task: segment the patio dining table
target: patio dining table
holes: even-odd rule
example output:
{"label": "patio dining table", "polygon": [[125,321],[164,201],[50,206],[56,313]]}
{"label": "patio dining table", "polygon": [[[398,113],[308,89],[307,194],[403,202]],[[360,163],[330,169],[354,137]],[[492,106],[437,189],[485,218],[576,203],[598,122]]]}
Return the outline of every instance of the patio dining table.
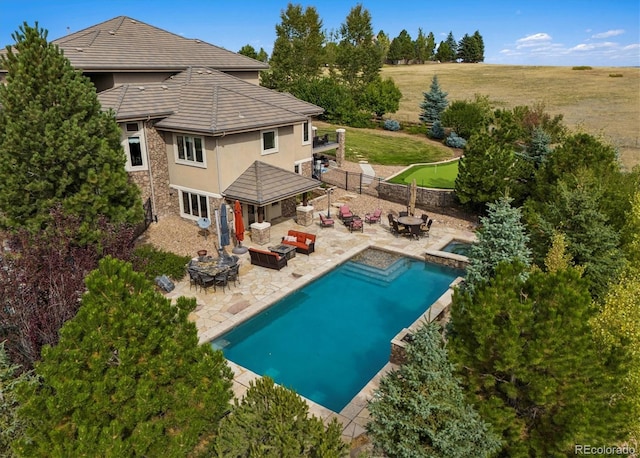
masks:
{"label": "patio dining table", "polygon": [[189,262],[188,267],[202,273],[205,273],[211,276],[214,276],[218,274],[227,270],[235,264],[225,262],[221,263],[218,259],[211,258],[205,259],[194,258]]}
{"label": "patio dining table", "polygon": [[424,222],[422,218],[411,216],[404,216],[397,218],[397,222],[405,226],[419,226]]}

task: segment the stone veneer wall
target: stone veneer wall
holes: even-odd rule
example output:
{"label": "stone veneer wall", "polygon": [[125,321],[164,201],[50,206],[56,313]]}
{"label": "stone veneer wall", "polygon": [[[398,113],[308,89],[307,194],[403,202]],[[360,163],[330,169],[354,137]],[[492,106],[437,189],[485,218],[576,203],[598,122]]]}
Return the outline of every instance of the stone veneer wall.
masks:
{"label": "stone veneer wall", "polygon": [[296,216],[296,208],[297,206],[296,201],[296,197],[291,197],[281,201],[281,213],[283,217],[292,217]]}
{"label": "stone veneer wall", "polygon": [[[429,188],[424,188],[418,187],[416,194],[416,207],[437,210],[445,209],[455,205],[455,194],[453,190],[444,190]],[[385,182],[380,182],[378,186],[378,192],[379,198],[390,201],[404,204],[408,204],[409,198],[408,186]]]}
{"label": "stone veneer wall", "polygon": [[173,214],[178,216],[180,213],[179,198],[178,191],[174,190],[169,187],[170,182],[167,158],[167,145],[163,133],[155,129],[152,122],[145,122],[145,137],[148,154],[149,164],[150,171],[145,172],[148,177],[150,173],[153,184],[154,197],[152,202],[154,214],[160,217]]}
{"label": "stone veneer wall", "polygon": [[307,177],[312,177],[312,161],[308,161],[300,164],[300,167],[301,175]]}

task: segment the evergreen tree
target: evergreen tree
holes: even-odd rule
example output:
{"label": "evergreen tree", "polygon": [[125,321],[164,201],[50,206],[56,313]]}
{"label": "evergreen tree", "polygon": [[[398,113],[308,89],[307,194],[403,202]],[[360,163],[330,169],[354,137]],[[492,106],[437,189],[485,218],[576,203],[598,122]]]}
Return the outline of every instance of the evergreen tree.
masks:
{"label": "evergreen tree", "polygon": [[20,373],[18,366],[14,365],[10,362],[4,346],[4,342],[0,342],[0,456],[4,458],[11,458],[16,456],[11,448],[11,444],[17,440],[23,438],[25,427],[24,421],[18,415],[19,404],[17,397],[17,390],[19,385],[24,384],[36,384],[35,378],[29,373]]}
{"label": "evergreen tree", "polygon": [[258,54],[255,49],[254,47],[249,44],[245,44],[237,53],[253,59],[258,59]]}
{"label": "evergreen tree", "polygon": [[464,63],[470,63],[474,62],[474,58],[477,53],[475,49],[475,41],[467,34],[465,34],[458,44],[456,59]]}
{"label": "evergreen tree", "polygon": [[488,214],[480,219],[481,226],[477,233],[478,241],[471,246],[468,256],[469,260],[465,277],[465,287],[472,291],[480,284],[489,280],[493,275],[498,264],[502,262],[519,262],[525,266],[529,266],[531,261],[531,253],[527,245],[529,238],[522,222],[520,210],[511,206],[511,199],[507,197],[502,197],[494,203],[488,203]]}
{"label": "evergreen tree", "polygon": [[551,136],[545,132],[542,128],[536,127],[533,131],[532,136],[525,150],[525,154],[534,164],[535,168],[539,168],[551,152]]}
{"label": "evergreen tree", "polygon": [[436,60],[440,62],[452,62],[455,58],[455,53],[447,42],[441,41],[438,46],[435,56]]}
{"label": "evergreen tree", "polygon": [[421,64],[428,60],[429,56],[428,43],[427,37],[424,34],[421,28],[419,28],[417,37],[414,43],[414,51],[415,59]]}
{"label": "evergreen tree", "polygon": [[257,58],[256,59],[262,62],[267,62],[268,60],[268,55],[266,51],[261,47],[257,54]]}
{"label": "evergreen tree", "polygon": [[62,327],[58,345],[44,348],[42,360],[35,368],[42,383],[19,391],[21,406],[19,413],[28,422],[27,437],[16,444],[21,455],[30,457],[71,456],[158,456],[169,457],[188,456],[199,444],[213,439],[219,421],[228,407],[231,396],[231,373],[221,353],[212,349],[210,345],[199,345],[196,327],[187,317],[196,305],[195,299],[179,298],[174,305],[140,274],[134,272],[130,264],[107,257],[100,261],[99,268],[88,276],[86,282],[88,291],[82,297],[82,304],[77,315]]}
{"label": "evergreen tree", "polygon": [[423,93],[424,99],[420,106],[421,110],[421,113],[419,117],[420,121],[426,123],[433,123],[440,120],[441,115],[448,106],[447,93],[442,91],[439,85],[437,75],[434,75],[431,82],[430,91]]}
{"label": "evergreen tree", "polygon": [[25,227],[34,233],[42,230],[49,220],[50,211],[57,203],[61,203],[65,211],[81,217],[83,238],[96,240],[101,237],[92,229],[100,214],[115,222],[137,223],[143,215],[138,187],[128,181],[128,175],[124,168],[125,156],[120,141],[121,132],[112,115],[102,111],[95,90],[89,79],[74,69],[56,45],[47,42],[47,32],[36,25],[32,28],[25,23],[13,36],[15,43],[14,48],[7,47],[6,54],[0,56],[0,66],[7,71],[6,84],[0,84],[0,166],[0,228],[13,230]]}
{"label": "evergreen tree", "polygon": [[407,361],[398,369],[384,376],[368,407],[371,417],[367,429],[375,445],[387,455],[399,458],[438,457],[449,458],[488,457],[500,448],[499,440],[473,408],[465,402],[463,393],[443,345],[438,325],[429,323],[417,330],[407,348]]}
{"label": "evergreen tree", "polygon": [[484,62],[484,54],[485,48],[483,39],[478,30],[476,30],[471,38],[476,42],[474,49],[477,54],[473,58],[473,62]]}
{"label": "evergreen tree", "polygon": [[387,61],[390,47],[390,40],[388,35],[382,30],[376,35],[376,45],[380,53],[381,59],[381,66]]}
{"label": "evergreen tree", "polygon": [[435,56],[435,46],[436,48],[435,37],[432,31],[427,35],[426,52],[426,56],[427,56],[426,60],[430,61],[434,60]]}
{"label": "evergreen tree", "polygon": [[409,64],[411,60],[415,57],[415,47],[410,35],[407,31],[403,29],[396,38],[393,39],[390,46],[389,54],[391,59],[395,61],[400,61],[404,60],[404,64]]}
{"label": "evergreen tree", "polygon": [[455,56],[457,55],[458,49],[458,44],[454,37],[453,33],[450,31],[445,41],[447,45],[451,52],[452,58],[451,60],[455,60]]}
{"label": "evergreen tree", "polygon": [[276,385],[270,377],[263,377],[251,383],[241,402],[237,401],[230,414],[221,421],[218,436],[205,456],[236,457],[299,457],[332,458],[348,456],[347,445],[341,440],[341,426],[335,418],[325,427],[321,418],[309,415],[309,405],[294,392],[284,387]]}
{"label": "evergreen tree", "polygon": [[380,50],[375,43],[370,13],[359,3],[351,9],[345,21],[340,28],[340,40],[337,50],[336,65],[342,78],[349,87],[358,89],[365,86],[379,77],[382,64]]}
{"label": "evergreen tree", "polygon": [[472,293],[455,290],[451,312],[451,330],[448,341],[451,360],[458,367],[468,399],[504,442],[500,456],[567,456],[574,453],[575,444],[615,444],[624,439],[630,412],[628,402],[621,397],[621,375],[624,371],[619,364],[610,365],[606,355],[600,355],[592,335],[588,320],[595,314],[585,279],[580,278],[580,269],[570,268],[549,272],[534,270],[523,280],[523,266],[503,263],[496,268],[495,276]]}
{"label": "evergreen tree", "polygon": [[311,79],[320,75],[321,67],[324,63],[323,46],[325,37],[322,31],[322,23],[315,7],[310,6],[303,10],[301,5],[296,5],[289,3],[286,10],[282,11],[280,15],[282,22],[276,25],[276,37],[270,61],[270,71],[261,76],[261,85],[281,91],[290,91],[291,87],[298,81]]}

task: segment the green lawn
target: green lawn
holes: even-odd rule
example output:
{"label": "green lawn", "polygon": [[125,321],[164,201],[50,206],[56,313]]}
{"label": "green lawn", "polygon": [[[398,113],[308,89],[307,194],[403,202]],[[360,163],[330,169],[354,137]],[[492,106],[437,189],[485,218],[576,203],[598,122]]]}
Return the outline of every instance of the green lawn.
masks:
{"label": "green lawn", "polygon": [[[346,127],[346,136],[345,155],[347,160],[355,162],[365,160],[372,164],[389,165],[408,165],[415,163],[438,162],[452,157],[451,150],[445,146],[433,145],[420,138],[413,138],[409,135],[396,134],[387,131],[378,133],[371,129],[361,129]],[[327,133],[334,135],[337,126],[327,127],[323,126],[318,128],[318,136]]]}
{"label": "green lawn", "polygon": [[418,186],[424,187],[444,189],[453,189],[455,186],[455,182],[458,172],[458,160],[442,164],[418,165],[412,167],[398,175],[389,181],[393,183],[404,184],[410,184],[414,178]]}

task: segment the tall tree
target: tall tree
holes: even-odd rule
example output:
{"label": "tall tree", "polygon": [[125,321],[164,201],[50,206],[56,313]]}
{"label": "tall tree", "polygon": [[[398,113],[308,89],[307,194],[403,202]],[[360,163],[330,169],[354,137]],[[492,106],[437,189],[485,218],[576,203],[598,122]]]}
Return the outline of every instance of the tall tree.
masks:
{"label": "tall tree", "polygon": [[343,80],[352,88],[364,87],[378,77],[382,66],[380,50],[375,43],[370,14],[360,3],[353,7],[340,28],[340,40],[337,50],[336,65]]}
{"label": "tall tree", "polygon": [[428,123],[433,123],[440,120],[441,115],[448,106],[447,95],[440,87],[437,76],[438,75],[434,75],[430,87],[430,92],[423,92],[424,100],[420,105],[421,111],[419,118],[421,122]]}
{"label": "tall tree", "polygon": [[276,385],[270,377],[262,377],[250,385],[242,400],[236,402],[229,415],[222,420],[217,438],[211,445],[208,456],[231,457],[254,457],[263,456],[337,458],[348,455],[347,445],[341,439],[341,426],[335,418],[325,427],[322,420],[315,416],[309,416],[309,405],[294,392],[284,387]]}
{"label": "tall tree", "polygon": [[21,455],[30,457],[71,456],[188,456],[199,444],[213,440],[219,420],[227,409],[231,398],[231,373],[220,351],[214,351],[210,345],[199,345],[196,327],[187,317],[196,305],[195,299],[179,298],[174,305],[157,291],[142,275],[134,272],[130,264],[108,257],[101,260],[99,268],[87,277],[87,292],[82,298],[82,305],[77,315],[61,328],[59,345],[44,348],[42,360],[35,369],[41,381],[36,387],[28,387],[20,392],[21,407],[19,414],[28,421],[27,436],[16,444]]}
{"label": "tall tree", "polygon": [[25,23],[12,36],[15,41],[14,47],[7,47],[6,54],[0,56],[0,66],[7,71],[6,84],[0,85],[0,167],[0,228],[13,229],[25,227],[34,232],[40,231],[49,221],[50,209],[60,202],[65,211],[82,217],[83,239],[99,239],[99,235],[92,230],[100,214],[115,222],[137,223],[143,215],[138,187],[128,181],[128,175],[124,168],[125,156],[120,141],[121,131],[112,115],[102,111],[94,88],[89,79],[74,69],[56,45],[47,42],[47,32],[35,26],[31,27]]}
{"label": "tall tree", "polygon": [[499,439],[466,401],[443,344],[438,324],[428,323],[412,335],[412,339],[407,347],[407,361],[398,369],[381,378],[380,386],[367,406],[372,417],[366,428],[375,445],[388,456],[403,458],[428,457],[489,457],[500,448]]}
{"label": "tall tree", "polygon": [[427,56],[427,60],[431,61],[434,60],[435,56],[435,50],[436,46],[435,39],[433,32],[429,32],[427,36],[426,50]]}
{"label": "tall tree", "polygon": [[415,58],[418,62],[418,63],[422,64],[429,59],[428,40],[423,31],[422,28],[419,28],[417,37],[414,43],[414,52]]}
{"label": "tall tree", "polygon": [[502,197],[493,203],[488,204],[488,214],[480,219],[481,226],[477,233],[478,241],[472,245],[469,251],[469,263],[466,270],[465,281],[466,288],[472,290],[482,283],[488,281],[493,275],[498,264],[502,262],[519,262],[525,266],[529,266],[531,262],[531,253],[527,245],[529,238],[521,219],[522,215],[519,209],[511,206],[511,199],[507,197]]}
{"label": "tall tree", "polygon": [[254,47],[249,44],[245,44],[237,53],[262,62],[266,62],[268,57],[266,53],[262,47],[258,53]]}
{"label": "tall tree", "polygon": [[474,48],[477,54],[474,57],[474,62],[484,62],[484,55],[485,49],[484,42],[483,38],[477,29],[472,36],[472,38],[476,43]]}
{"label": "tall tree", "polygon": [[566,456],[573,453],[575,444],[603,443],[614,444],[625,438],[630,411],[629,402],[621,397],[621,375],[625,372],[620,364],[610,365],[606,355],[601,355],[594,341],[589,323],[596,310],[592,303],[586,281],[580,277],[580,269],[568,268],[546,273],[536,268],[523,280],[523,268],[520,264],[499,264],[494,277],[471,294],[460,289],[454,293],[448,347],[452,361],[458,368],[468,399],[504,442],[500,456]]}
{"label": "tall tree", "polygon": [[270,71],[261,76],[261,85],[281,91],[290,91],[291,87],[298,81],[311,79],[320,75],[321,67],[324,63],[323,50],[323,45],[325,37],[322,28],[322,23],[315,7],[310,6],[303,9],[301,5],[289,3],[286,9],[280,15],[282,22],[276,25],[276,38],[269,63],[271,67]]}
{"label": "tall tree", "polygon": [[382,30],[380,30],[376,37],[376,44],[379,50],[381,59],[382,66],[387,60],[390,46],[390,40],[388,35]]}
{"label": "tall tree", "polygon": [[393,39],[390,46],[389,55],[391,60],[396,61],[404,61],[405,64],[409,64],[415,56],[415,47],[411,37],[407,31],[403,29],[398,36]]}
{"label": "tall tree", "polygon": [[455,60],[455,55],[456,55],[447,42],[441,41],[438,46],[435,56],[436,60],[440,62],[451,62]]}
{"label": "tall tree", "polygon": [[451,52],[452,58],[451,60],[455,60],[455,56],[457,55],[458,49],[458,44],[452,32],[453,31],[450,31],[445,41],[447,45]]}

